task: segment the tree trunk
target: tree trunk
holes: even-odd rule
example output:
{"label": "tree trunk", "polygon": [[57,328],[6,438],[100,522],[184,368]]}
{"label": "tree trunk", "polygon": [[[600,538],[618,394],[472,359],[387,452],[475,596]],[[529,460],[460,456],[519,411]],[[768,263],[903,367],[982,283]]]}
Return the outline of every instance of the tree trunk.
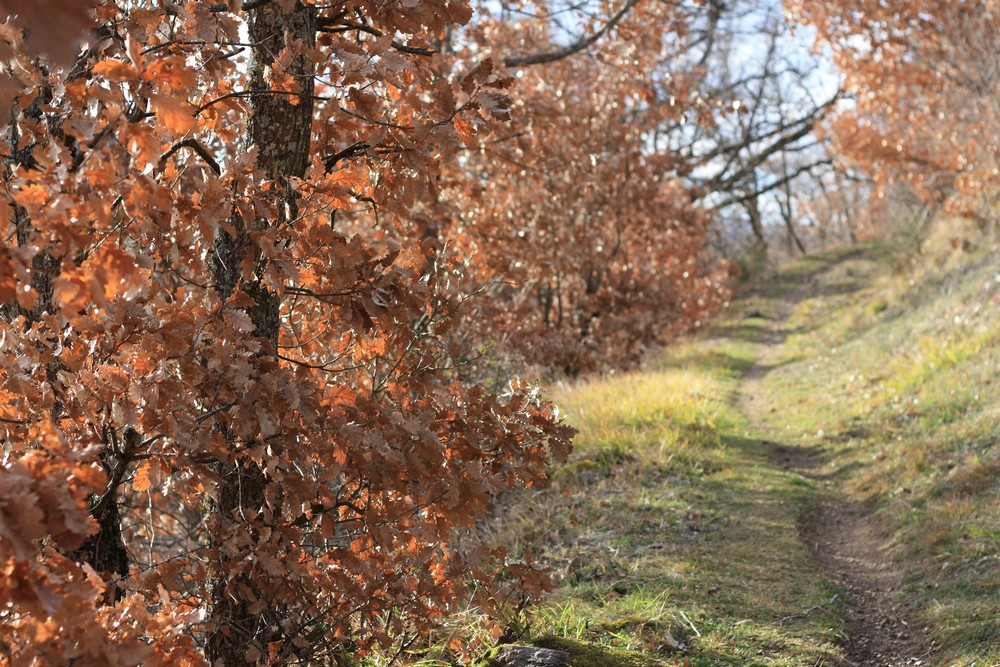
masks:
{"label": "tree trunk", "polygon": [[[296,214],[289,178],[304,176],[310,160],[310,143],[314,101],[313,64],[304,54],[293,61],[286,70],[303,88],[296,105],[288,95],[261,93],[250,98],[252,111],[243,140],[245,149],[257,148],[257,165],[272,179],[284,185],[284,201],[277,208],[281,213],[278,220],[244,220],[235,210],[230,221],[236,235],[218,228],[213,267],[216,289],[223,300],[229,298],[238,287],[255,302],[245,309],[255,327],[255,334],[264,344],[259,363],[277,352],[280,300],[261,280],[266,261],[250,236],[251,230],[284,223]],[[255,654],[266,655],[268,643],[281,639],[277,610],[270,603],[258,612],[248,594],[258,589],[251,570],[227,579],[226,549],[220,548],[220,572],[213,588],[212,613],[205,654],[213,664],[229,666],[256,664]],[[286,14],[280,3],[271,2],[255,8],[249,19],[249,40],[253,45],[247,89],[266,90],[273,88],[267,76],[274,59],[291,43],[302,42],[311,47],[314,37],[313,10],[298,3]],[[232,463],[220,462],[217,471],[223,480],[214,508],[220,529],[213,537],[221,546],[236,520],[252,520],[265,506],[268,481],[257,462],[244,458]],[[256,270],[248,279],[242,272],[248,258]],[[254,543],[261,537],[251,529],[251,538]]]}
{"label": "tree trunk", "polygon": [[807,254],[804,245],[796,232],[794,228],[794,207],[790,189],[786,183],[785,196],[785,201],[779,201],[779,205],[786,230],[786,235],[789,257],[793,256],[796,247],[803,256]]}
{"label": "tree trunk", "polygon": [[78,562],[88,563],[109,582],[102,601],[106,604],[113,604],[124,598],[124,591],[117,583],[128,575],[131,560],[123,537],[117,491],[135,454],[142,442],[142,437],[134,428],[125,428],[122,439],[109,430],[104,433],[104,446],[99,460],[108,478],[108,484],[106,492],[92,498],[90,512],[98,526],[98,530],[87,538],[83,544],[70,555]]}
{"label": "tree trunk", "polygon": [[745,205],[752,233],[755,241],[753,251],[763,259],[766,260],[768,256],[766,239],[764,233],[761,215],[756,197],[751,197],[746,200]]}

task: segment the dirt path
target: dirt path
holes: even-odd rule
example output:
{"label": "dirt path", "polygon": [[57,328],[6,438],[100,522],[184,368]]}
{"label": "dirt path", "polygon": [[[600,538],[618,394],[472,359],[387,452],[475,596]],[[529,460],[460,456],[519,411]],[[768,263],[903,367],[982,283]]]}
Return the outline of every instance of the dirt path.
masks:
{"label": "dirt path", "polygon": [[864,508],[841,496],[829,495],[810,511],[803,522],[802,535],[829,578],[844,590],[848,605],[850,634],[847,644],[847,664],[897,667],[928,664],[928,652],[921,639],[922,629],[907,622],[907,611],[901,607],[895,595],[900,585],[900,576],[893,562],[891,544]]}
{"label": "dirt path", "polygon": [[[894,559],[893,542],[865,507],[836,490],[826,474],[822,452],[817,448],[791,443],[770,442],[776,463],[818,483],[818,495],[812,506],[804,508],[800,525],[800,536],[829,581],[841,589],[848,615],[849,636],[845,640],[846,656],[839,667],[903,667],[929,665],[932,649],[925,640],[923,629],[910,622],[907,611],[897,600],[902,578]],[[784,328],[791,306],[777,305],[769,316],[769,329],[761,333],[758,342],[760,352],[755,366],[746,373],[739,399],[739,408],[763,435],[778,437],[762,418],[761,383],[786,336]]]}

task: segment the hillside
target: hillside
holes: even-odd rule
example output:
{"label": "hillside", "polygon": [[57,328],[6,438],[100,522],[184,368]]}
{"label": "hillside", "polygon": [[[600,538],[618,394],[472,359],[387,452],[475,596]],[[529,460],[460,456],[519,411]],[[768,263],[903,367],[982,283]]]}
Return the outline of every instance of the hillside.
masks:
{"label": "hillside", "polygon": [[530,548],[556,571],[560,584],[543,608],[520,620],[525,638],[540,645],[572,648],[576,664],[805,665],[1000,665],[1000,485],[996,425],[1000,394],[993,377],[1000,360],[996,307],[1000,286],[994,254],[959,251],[901,275],[888,270],[893,262],[876,246],[862,246],[818,256],[785,267],[735,303],[710,332],[669,351],[643,371],[561,387],[554,397],[580,431],[572,462],[556,472],[551,489],[516,504],[494,531],[515,548]]}

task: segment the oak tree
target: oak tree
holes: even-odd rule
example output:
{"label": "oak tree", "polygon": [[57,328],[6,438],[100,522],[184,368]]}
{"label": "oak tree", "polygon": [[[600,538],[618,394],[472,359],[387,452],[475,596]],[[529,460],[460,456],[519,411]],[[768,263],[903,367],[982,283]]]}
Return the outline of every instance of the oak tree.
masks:
{"label": "oak tree", "polygon": [[[6,4],[30,22],[29,34],[12,22],[0,34],[7,47],[11,112],[4,141],[3,210],[9,221],[0,260],[0,403],[4,460],[0,475],[1,651],[14,664],[241,664],[289,662],[404,643],[470,600],[488,608],[496,588],[537,579],[484,547],[458,539],[484,511],[491,497],[508,485],[541,483],[548,457],[566,455],[569,432],[535,390],[519,380],[491,390],[460,383],[448,367],[464,354],[459,341],[445,336],[462,295],[445,286],[460,264],[428,243],[404,244],[396,234],[431,189],[444,161],[454,154],[463,125],[492,119],[493,82],[472,73],[467,81],[445,79],[429,57],[436,36],[469,20],[471,10],[462,2],[313,4],[292,1],[95,2],[85,46],[71,61],[33,39],[41,22],[26,3]],[[378,214],[379,239],[350,233],[338,218],[361,209]],[[52,2],[52,11],[80,5]]]}
{"label": "oak tree", "polygon": [[838,153],[844,160],[869,172],[876,180],[880,197],[897,185],[905,185],[926,203],[945,205],[955,212],[984,220],[993,217],[993,197],[1000,175],[998,168],[1000,117],[998,92],[1000,76],[996,55],[1000,40],[1000,6],[993,0],[972,0],[880,3],[861,0],[840,0],[822,3],[788,2],[801,20],[817,27],[820,43],[830,49],[854,101],[830,120],[828,131]]}

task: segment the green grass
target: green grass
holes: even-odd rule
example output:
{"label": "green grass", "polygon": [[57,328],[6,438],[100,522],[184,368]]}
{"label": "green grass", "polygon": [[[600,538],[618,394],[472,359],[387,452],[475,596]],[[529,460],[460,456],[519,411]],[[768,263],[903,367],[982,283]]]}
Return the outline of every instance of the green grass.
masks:
{"label": "green grass", "polygon": [[[877,246],[843,249],[786,266],[741,300],[705,334],[669,350],[646,370],[597,378],[551,389],[555,399],[580,432],[571,461],[553,473],[551,488],[513,498],[486,528],[490,539],[516,554],[528,550],[553,571],[557,587],[544,603],[517,619],[521,641],[569,649],[575,665],[812,666],[840,664],[846,628],[842,608],[800,541],[797,524],[809,505],[832,488],[870,506],[895,535],[904,583],[900,601],[935,645],[937,666],[983,667],[1000,664],[1000,383],[1000,274],[996,255],[929,255],[900,275]],[[820,483],[777,467],[771,442],[814,445],[823,453]],[[740,386],[754,390],[753,423],[738,410]],[[785,342],[762,357],[763,341],[775,342],[780,332]]]}
{"label": "green grass", "polygon": [[[741,377],[755,363],[754,331],[738,331],[745,324],[735,320],[728,335],[694,341],[674,349],[649,370],[587,381],[556,389],[554,398],[580,432],[571,462],[554,473],[551,488],[511,508],[509,515],[493,524],[494,537],[515,553],[529,547],[554,570],[559,586],[546,602],[527,617],[526,641],[553,636],[603,650],[630,650],[628,664],[755,665],[835,665],[842,622],[837,607],[782,623],[782,619],[829,601],[834,592],[823,582],[798,538],[797,522],[801,506],[813,492],[811,484],[772,465],[769,446],[757,439],[734,404]],[[581,657],[574,665],[590,664]]]}
{"label": "green grass", "polygon": [[[904,602],[918,607],[918,617],[940,649],[935,665],[1000,665],[1000,456],[997,427],[1000,412],[1000,388],[995,380],[1000,366],[1000,312],[1000,283],[995,255],[957,258],[940,254],[902,277],[883,270],[874,251],[846,261],[836,261],[814,276],[817,295],[796,304],[789,325],[794,330],[781,354],[794,361],[771,372],[764,381],[770,426],[777,432],[822,446],[830,456],[829,473],[858,499],[872,503],[878,513],[896,532],[905,579]],[[846,273],[864,277],[842,292],[830,287],[843,286]]]}

